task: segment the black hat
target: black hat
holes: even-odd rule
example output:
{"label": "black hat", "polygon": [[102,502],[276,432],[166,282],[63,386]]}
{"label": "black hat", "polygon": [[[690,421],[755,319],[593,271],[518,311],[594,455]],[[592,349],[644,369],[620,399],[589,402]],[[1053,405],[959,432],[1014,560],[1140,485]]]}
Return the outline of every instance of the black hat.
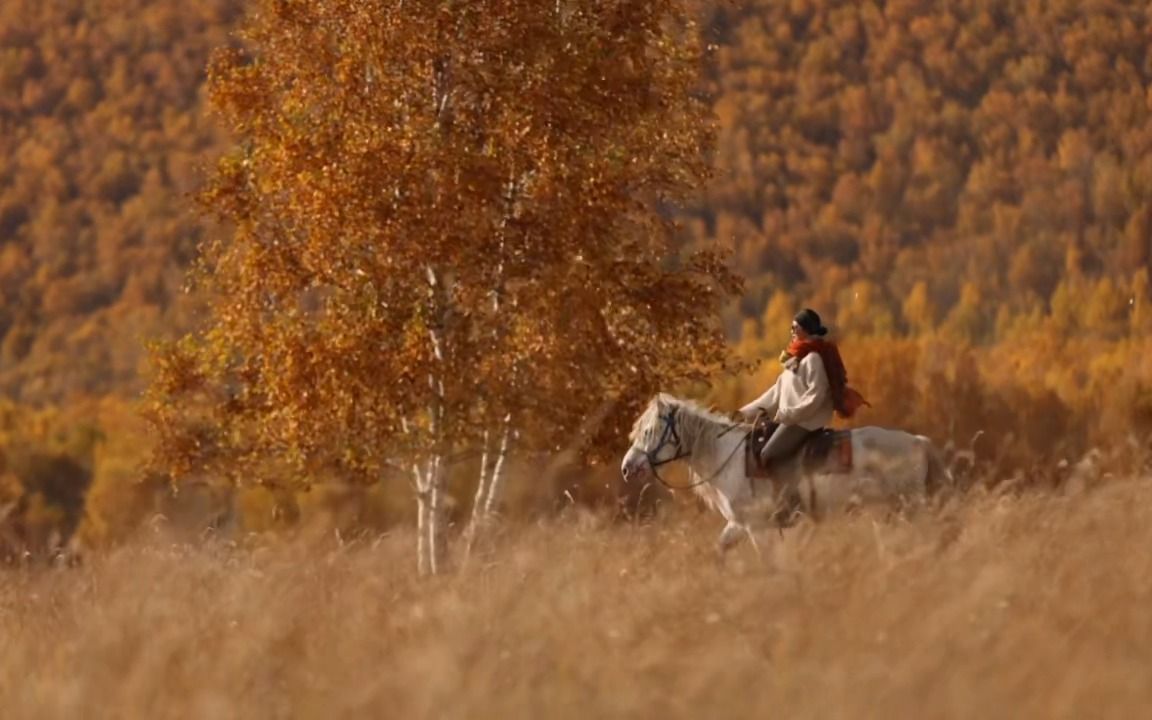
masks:
{"label": "black hat", "polygon": [[808,307],[798,312],[794,319],[795,323],[803,329],[810,335],[817,336],[823,336],[827,334],[828,330],[822,324],[820,316],[813,310]]}

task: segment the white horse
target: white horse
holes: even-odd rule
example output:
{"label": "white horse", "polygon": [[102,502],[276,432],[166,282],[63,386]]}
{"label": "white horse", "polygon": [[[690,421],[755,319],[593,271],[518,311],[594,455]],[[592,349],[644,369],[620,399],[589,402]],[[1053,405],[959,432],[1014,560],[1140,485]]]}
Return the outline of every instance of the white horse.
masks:
{"label": "white horse", "polygon": [[716,542],[719,556],[746,535],[756,547],[754,533],[772,521],[783,523],[796,511],[811,516],[828,514],[867,504],[901,504],[924,500],[937,491],[954,486],[953,479],[930,439],[902,431],[866,426],[851,430],[851,467],[830,465],[805,466],[801,451],[774,466],[772,479],[751,478],[746,474],[745,452],[752,425],[737,423],[688,401],[662,394],[654,398],[635,424],[630,437],[633,443],[623,459],[621,470],[626,482],[651,472],[659,479],[658,467],[677,460],[686,459],[690,471],[688,484],[728,521]]}

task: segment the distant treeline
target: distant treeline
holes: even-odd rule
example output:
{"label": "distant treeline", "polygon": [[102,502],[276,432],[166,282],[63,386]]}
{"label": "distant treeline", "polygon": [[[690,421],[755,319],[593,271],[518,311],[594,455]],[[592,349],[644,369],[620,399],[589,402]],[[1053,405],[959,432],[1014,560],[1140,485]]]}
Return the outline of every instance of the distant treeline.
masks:
{"label": "distant treeline", "polygon": [[[910,426],[959,446],[984,429],[976,449],[1011,473],[1050,467],[1093,446],[1123,448],[1152,429],[1152,294],[1149,289],[1152,232],[1152,9],[1142,4],[1095,0],[899,0],[891,2],[766,0],[715,5],[702,28],[715,47],[705,81],[719,120],[715,178],[683,213],[685,243],[716,237],[732,245],[734,268],[747,279],[747,293],[726,319],[734,341],[748,356],[772,358],[787,335],[787,317],[802,304],[817,307],[844,341],[850,374],[875,404],[860,421]],[[203,85],[209,52],[230,42],[244,5],[234,0],[149,0],[44,2],[13,0],[0,7],[0,240],[0,394],[18,405],[63,405],[52,422],[71,431],[4,432],[4,443],[40,437],[44,458],[7,453],[5,497],[44,492],[31,477],[60,455],[73,459],[109,507],[144,507],[106,499],[139,491],[139,430],[126,403],[144,386],[145,339],[190,328],[196,304],[180,293],[206,229],[187,197],[228,140],[205,108]],[[721,382],[714,399],[732,404],[761,388],[776,372],[770,360],[755,377]],[[90,522],[120,524],[111,511],[90,511]],[[11,419],[33,411],[9,409]]]}

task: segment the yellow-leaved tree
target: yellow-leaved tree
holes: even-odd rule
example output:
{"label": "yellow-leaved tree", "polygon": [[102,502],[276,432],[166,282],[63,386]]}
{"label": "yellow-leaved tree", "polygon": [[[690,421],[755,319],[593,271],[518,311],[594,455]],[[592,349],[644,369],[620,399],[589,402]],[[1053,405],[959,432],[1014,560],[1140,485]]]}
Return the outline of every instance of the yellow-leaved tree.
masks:
{"label": "yellow-leaved tree", "polygon": [[195,476],[238,483],[408,476],[417,490],[420,571],[434,574],[442,561],[441,500],[450,464],[464,453],[485,453],[477,507],[496,489],[502,457],[518,442],[524,450],[555,450],[579,433],[591,444],[620,439],[638,404],[660,387],[712,374],[728,360],[717,310],[740,287],[716,250],[677,254],[666,209],[705,180],[712,131],[706,105],[696,92],[702,55],[688,3],[677,0],[562,0],[546,3],[302,0],[261,0],[246,26],[241,47],[220,50],[210,65],[210,95],[238,142],[220,162],[203,201],[231,227],[203,245],[199,284],[214,300],[204,330],[158,352],[151,413],[159,446],[155,464],[174,479]]}

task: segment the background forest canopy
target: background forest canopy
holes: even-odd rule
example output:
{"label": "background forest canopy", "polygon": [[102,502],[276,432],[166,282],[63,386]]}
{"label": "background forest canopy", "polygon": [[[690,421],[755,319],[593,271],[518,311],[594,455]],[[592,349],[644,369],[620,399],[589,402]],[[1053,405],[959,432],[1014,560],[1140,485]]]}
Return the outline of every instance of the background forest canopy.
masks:
{"label": "background forest canopy", "polygon": [[[1140,4],[1102,1],[790,2],[705,3],[699,10],[704,40],[710,44],[704,88],[717,122],[713,175],[677,214],[685,251],[726,244],[746,290],[723,314],[732,348],[749,359],[774,358],[787,335],[788,318],[801,305],[818,308],[843,343],[852,380],[874,403],[858,422],[906,427],[963,449],[983,430],[973,450],[994,478],[1052,479],[1094,447],[1117,463],[1140,461],[1152,423],[1152,82],[1152,11]],[[76,484],[88,489],[81,531],[93,541],[113,539],[154,508],[156,488],[138,470],[151,448],[133,404],[147,385],[145,340],[177,337],[193,329],[205,299],[183,294],[186,275],[209,232],[188,198],[234,141],[208,109],[206,70],[212,49],[229,46],[243,17],[241,2],[148,0],[44,3],[14,0],[0,8],[0,260],[1,501],[26,542],[46,542],[67,516],[77,523]],[[716,377],[710,400],[731,409],[759,392],[778,370],[768,361],[752,374]],[[285,502],[266,488],[246,495],[242,522],[262,528]],[[382,510],[354,512],[349,522],[385,522]],[[289,503],[294,518],[332,497]]]}

